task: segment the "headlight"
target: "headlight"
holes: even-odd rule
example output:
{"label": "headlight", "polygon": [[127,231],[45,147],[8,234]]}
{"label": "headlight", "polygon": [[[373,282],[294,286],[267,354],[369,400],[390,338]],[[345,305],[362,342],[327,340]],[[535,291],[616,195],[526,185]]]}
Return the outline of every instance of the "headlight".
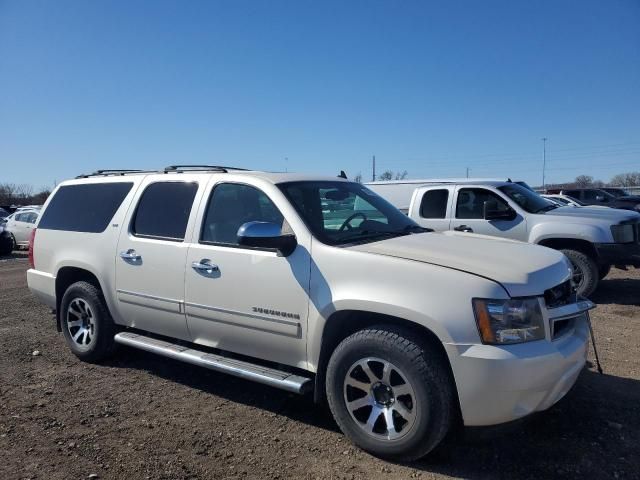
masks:
{"label": "headlight", "polygon": [[616,225],[612,225],[610,228],[612,233],[613,239],[615,243],[632,243],[634,240],[634,226],[631,224],[620,224]]}
{"label": "headlight", "polygon": [[524,298],[522,299],[496,300],[484,299],[473,299],[473,306],[476,320],[482,341],[486,344],[509,344],[520,343],[538,340],[545,338],[544,324],[539,300],[535,298]]}

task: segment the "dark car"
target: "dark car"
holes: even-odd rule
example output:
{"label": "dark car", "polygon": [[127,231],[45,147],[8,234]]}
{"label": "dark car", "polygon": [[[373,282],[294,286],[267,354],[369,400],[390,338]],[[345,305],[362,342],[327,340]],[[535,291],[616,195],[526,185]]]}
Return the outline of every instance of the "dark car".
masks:
{"label": "dark car", "polygon": [[570,189],[562,190],[562,194],[570,196],[579,200],[587,205],[599,205],[628,210],[640,211],[640,197],[636,196],[623,196],[617,197],[600,188],[579,188],[577,189]]}

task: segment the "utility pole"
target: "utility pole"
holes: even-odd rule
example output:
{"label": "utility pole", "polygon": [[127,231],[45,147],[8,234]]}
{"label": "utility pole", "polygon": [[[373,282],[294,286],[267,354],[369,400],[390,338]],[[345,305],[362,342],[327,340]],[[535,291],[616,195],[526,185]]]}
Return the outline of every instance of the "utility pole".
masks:
{"label": "utility pole", "polygon": [[470,168],[468,166],[466,169],[466,178],[470,178],[469,177]]}
{"label": "utility pole", "polygon": [[545,189],[545,184],[546,186],[545,179],[546,159],[546,147],[547,137],[543,137],[542,139],[543,143],[543,158],[542,179],[542,186],[543,192]]}
{"label": "utility pole", "polygon": [[375,155],[373,155],[372,160],[372,181],[375,181],[376,179],[376,160]]}
{"label": "utility pole", "polygon": [[285,157],[285,172],[288,172],[288,157]]}

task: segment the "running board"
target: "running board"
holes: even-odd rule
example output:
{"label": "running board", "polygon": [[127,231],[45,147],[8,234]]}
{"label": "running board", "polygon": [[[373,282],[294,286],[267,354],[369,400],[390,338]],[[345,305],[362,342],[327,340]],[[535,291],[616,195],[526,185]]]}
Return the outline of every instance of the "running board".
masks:
{"label": "running board", "polygon": [[292,393],[303,394],[311,390],[314,383],[309,378],[270,368],[240,360],[201,351],[131,332],[122,332],[115,335],[114,339],[117,343],[136,348],[192,364],[285,390]]}

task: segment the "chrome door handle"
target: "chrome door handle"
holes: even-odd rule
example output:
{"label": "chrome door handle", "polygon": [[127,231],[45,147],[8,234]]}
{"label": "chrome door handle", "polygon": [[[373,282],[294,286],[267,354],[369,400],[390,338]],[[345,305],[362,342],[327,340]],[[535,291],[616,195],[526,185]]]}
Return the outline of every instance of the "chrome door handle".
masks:
{"label": "chrome door handle", "polygon": [[211,262],[211,260],[207,259],[203,259],[201,260],[192,262],[192,268],[198,271],[201,271],[208,274],[212,274],[215,272],[219,272],[219,267]]}
{"label": "chrome door handle", "polygon": [[119,255],[122,259],[132,261],[137,261],[141,259],[141,256],[137,254],[135,250],[133,249],[129,249],[126,251],[120,252]]}
{"label": "chrome door handle", "polygon": [[473,229],[469,227],[466,225],[461,225],[459,226],[454,228],[453,230],[458,231],[469,233],[473,233]]}

